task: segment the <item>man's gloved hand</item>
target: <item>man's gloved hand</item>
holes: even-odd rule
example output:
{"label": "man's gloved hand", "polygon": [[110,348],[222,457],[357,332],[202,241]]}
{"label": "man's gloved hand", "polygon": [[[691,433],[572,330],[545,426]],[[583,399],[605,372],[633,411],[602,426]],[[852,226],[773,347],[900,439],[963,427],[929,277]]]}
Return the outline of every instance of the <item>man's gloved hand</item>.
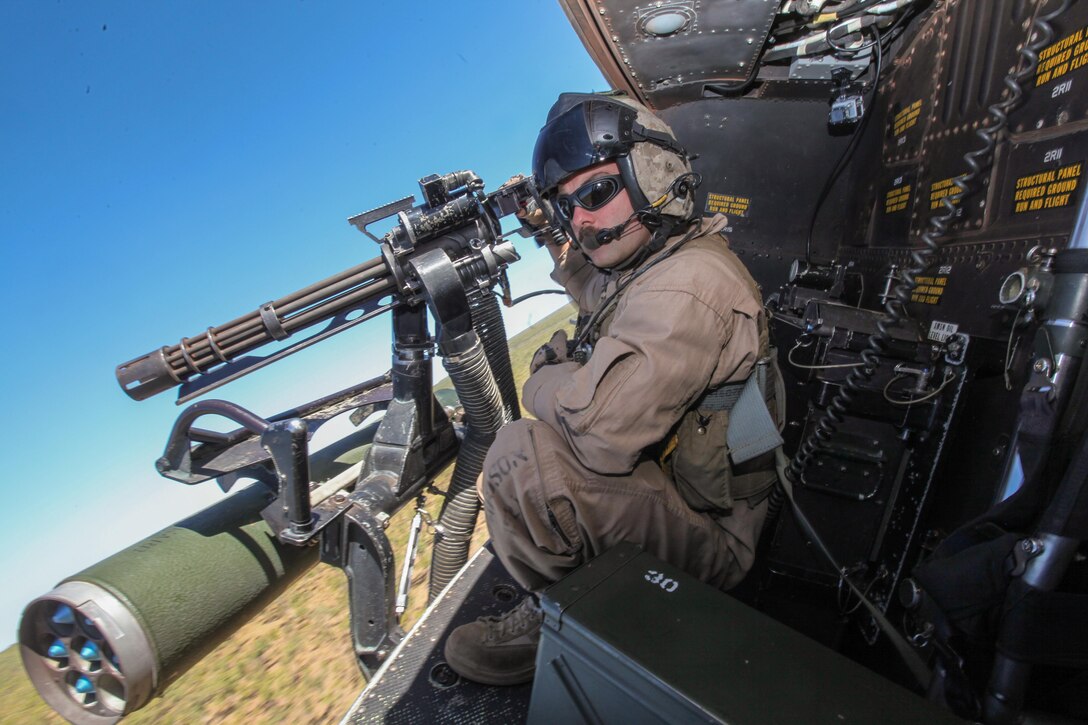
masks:
{"label": "man's gloved hand", "polygon": [[566,330],[560,329],[554,333],[551,339],[537,350],[530,363],[530,374],[537,372],[540,368],[546,365],[562,363],[568,361],[568,342]]}
{"label": "man's gloved hand", "polygon": [[[565,243],[565,236],[557,229],[553,229],[546,233],[545,229],[551,226],[551,221],[546,210],[539,205],[534,200],[530,200],[525,206],[515,212],[515,216],[523,225],[519,232],[523,237],[534,236],[539,246],[550,246]],[[515,174],[503,184],[501,188],[523,181],[526,177],[521,174]]]}
{"label": "man's gloved hand", "polygon": [[543,209],[534,201],[529,201],[524,208],[515,213],[515,216],[525,224],[534,230],[539,230],[548,225],[549,222]]}

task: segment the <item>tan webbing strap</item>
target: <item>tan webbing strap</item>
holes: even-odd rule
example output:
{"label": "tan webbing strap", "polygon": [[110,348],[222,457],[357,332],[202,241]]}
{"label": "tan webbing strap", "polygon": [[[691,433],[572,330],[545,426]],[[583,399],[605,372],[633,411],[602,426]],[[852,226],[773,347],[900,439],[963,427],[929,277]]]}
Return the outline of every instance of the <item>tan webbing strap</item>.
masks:
{"label": "tan webbing strap", "polygon": [[738,464],[748,461],[781,446],[784,442],[768,409],[765,394],[768,358],[764,358],[755,365],[739,397],[730,412],[729,423],[726,433],[726,440],[733,463]]}
{"label": "tan webbing strap", "polygon": [[724,385],[706,394],[696,403],[695,407],[702,410],[717,411],[731,411],[735,405],[745,387],[746,383],[734,383]]}

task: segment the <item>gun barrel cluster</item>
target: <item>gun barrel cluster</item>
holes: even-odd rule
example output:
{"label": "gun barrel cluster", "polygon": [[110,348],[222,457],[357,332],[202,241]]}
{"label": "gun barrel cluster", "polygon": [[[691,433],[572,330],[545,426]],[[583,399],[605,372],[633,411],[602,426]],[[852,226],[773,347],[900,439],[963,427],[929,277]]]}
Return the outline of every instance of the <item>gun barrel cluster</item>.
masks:
{"label": "gun barrel cluster", "polygon": [[382,258],[378,257],[296,291],[226,323],[213,327],[195,336],[184,338],[177,344],[164,347],[118,366],[116,372],[119,383],[130,397],[141,400],[185,382],[190,378],[275,340],[281,340],[300,330],[326,321],[396,292],[396,284]]}

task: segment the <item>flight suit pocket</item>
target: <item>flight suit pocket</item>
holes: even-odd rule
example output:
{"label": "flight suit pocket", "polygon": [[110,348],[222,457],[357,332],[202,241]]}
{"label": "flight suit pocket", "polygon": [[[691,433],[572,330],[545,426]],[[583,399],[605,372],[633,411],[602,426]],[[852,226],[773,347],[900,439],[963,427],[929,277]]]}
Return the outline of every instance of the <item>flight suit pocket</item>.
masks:
{"label": "flight suit pocket", "polygon": [[731,510],[733,505],[732,488],[732,469],[725,437],[730,417],[728,411],[710,411],[690,410],[682,419],[677,432],[677,445],[671,460],[673,477],[678,490],[690,508],[700,512],[725,513]]}
{"label": "flight suit pocket", "polygon": [[565,555],[575,554],[582,549],[582,542],[577,523],[573,506],[567,498],[557,497],[549,500],[546,505],[548,520],[559,541],[560,545],[554,553]]}

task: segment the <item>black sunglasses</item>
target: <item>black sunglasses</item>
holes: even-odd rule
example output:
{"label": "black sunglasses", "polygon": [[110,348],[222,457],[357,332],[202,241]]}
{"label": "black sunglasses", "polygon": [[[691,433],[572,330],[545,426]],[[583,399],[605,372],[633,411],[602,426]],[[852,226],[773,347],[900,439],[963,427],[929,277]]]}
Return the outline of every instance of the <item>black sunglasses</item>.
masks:
{"label": "black sunglasses", "polygon": [[566,220],[572,220],[575,205],[589,211],[595,211],[608,203],[624,188],[622,178],[618,175],[611,175],[596,178],[586,183],[570,194],[557,196],[555,200],[555,207],[559,215]]}

